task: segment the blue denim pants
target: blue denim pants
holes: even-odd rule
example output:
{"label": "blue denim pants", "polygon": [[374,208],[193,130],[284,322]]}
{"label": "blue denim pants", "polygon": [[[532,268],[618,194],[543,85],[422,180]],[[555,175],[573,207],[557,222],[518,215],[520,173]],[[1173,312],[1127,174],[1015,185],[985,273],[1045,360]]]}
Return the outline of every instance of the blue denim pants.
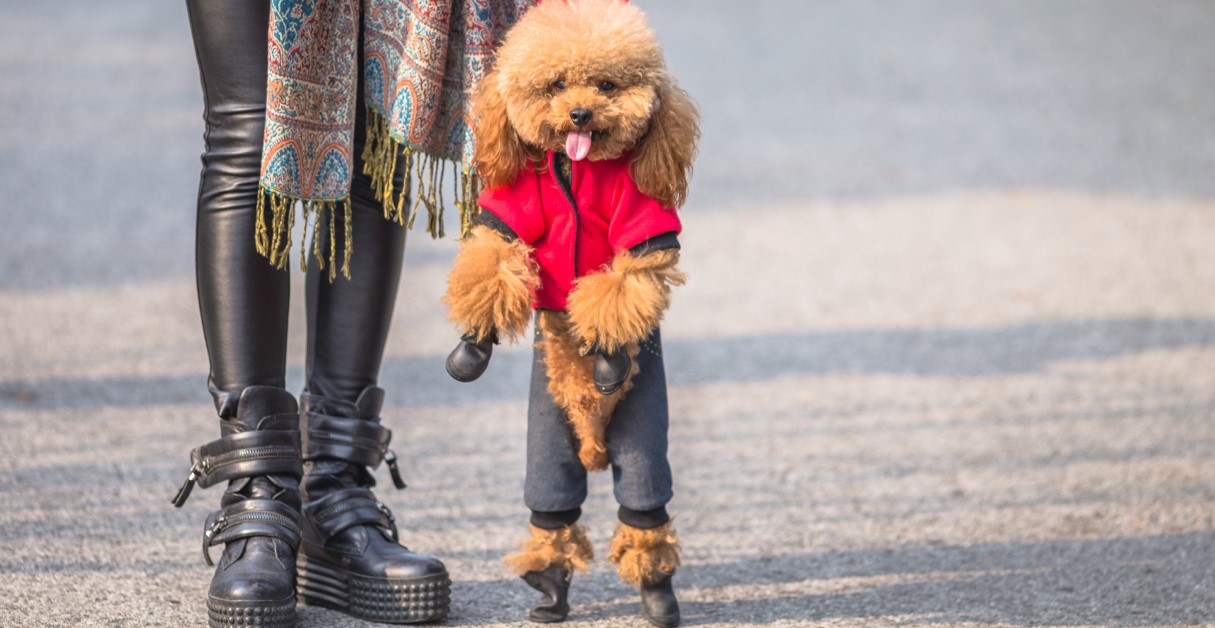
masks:
{"label": "blue denim pants", "polygon": [[[639,372],[633,380],[633,385],[618,405],[606,431],[606,441],[616,500],[620,506],[636,511],[650,511],[664,507],[672,497],[672,475],[667,457],[668,441],[668,404],[660,334],[657,330],[641,344],[638,358]],[[538,324],[536,330],[528,413],[527,464],[524,501],[531,510],[543,512],[569,511],[580,508],[587,495],[587,472],[577,456],[578,441],[564,412],[555,404],[547,390],[549,381],[545,369],[543,352],[539,347],[542,333]]]}

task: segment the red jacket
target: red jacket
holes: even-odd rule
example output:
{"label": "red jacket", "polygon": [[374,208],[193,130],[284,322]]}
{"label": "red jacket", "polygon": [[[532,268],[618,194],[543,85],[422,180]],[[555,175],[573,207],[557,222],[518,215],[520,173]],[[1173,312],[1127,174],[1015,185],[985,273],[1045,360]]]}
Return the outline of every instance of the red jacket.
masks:
{"label": "red jacket", "polygon": [[641,193],[629,174],[629,154],[610,160],[597,161],[583,160],[572,162],[571,199],[567,197],[556,175],[554,154],[547,154],[548,169],[538,173],[533,166],[520,173],[513,184],[483,191],[478,200],[479,205],[506,223],[522,241],[532,247],[539,266],[540,287],[534,308],[564,310],[575,278],[602,270],[617,254],[658,235],[680,231],[681,227],[676,211]]}

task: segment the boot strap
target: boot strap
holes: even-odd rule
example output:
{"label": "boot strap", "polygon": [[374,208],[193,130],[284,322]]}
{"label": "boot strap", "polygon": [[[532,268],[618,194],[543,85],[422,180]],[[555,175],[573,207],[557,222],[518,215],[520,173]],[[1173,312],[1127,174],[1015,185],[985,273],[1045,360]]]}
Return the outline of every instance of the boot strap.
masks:
{"label": "boot strap", "polygon": [[284,503],[268,499],[249,499],[232,504],[209,515],[205,522],[203,540],[203,554],[208,565],[214,565],[207,548],[215,545],[224,544],[241,538],[260,537],[268,537],[278,539],[286,543],[294,550],[298,548],[301,537],[298,511]]}
{"label": "boot strap", "polygon": [[377,499],[370,489],[359,487],[335,491],[310,504],[306,508],[308,520],[314,524],[324,541],[355,525],[374,525],[390,532],[393,539],[398,539],[398,532],[394,516],[389,508]]}
{"label": "boot strap", "polygon": [[202,488],[207,488],[220,482],[241,478],[276,474],[287,475],[298,479],[302,474],[302,465],[300,457],[300,434],[294,430],[258,430],[234,433],[195,449],[191,453],[192,467],[188,477],[172,501],[178,508],[186,502],[195,482]]}
{"label": "boot strap", "polygon": [[377,422],[364,419],[336,417],[309,412],[301,415],[301,428],[303,460],[312,460],[326,458],[356,463],[373,468],[377,468],[387,454],[392,432]]}
{"label": "boot strap", "polygon": [[359,464],[374,469],[386,461],[394,484],[399,490],[407,487],[401,475],[396,455],[389,447],[393,432],[375,420],[329,416],[315,411],[301,413],[302,456],[304,460],[333,459]]}

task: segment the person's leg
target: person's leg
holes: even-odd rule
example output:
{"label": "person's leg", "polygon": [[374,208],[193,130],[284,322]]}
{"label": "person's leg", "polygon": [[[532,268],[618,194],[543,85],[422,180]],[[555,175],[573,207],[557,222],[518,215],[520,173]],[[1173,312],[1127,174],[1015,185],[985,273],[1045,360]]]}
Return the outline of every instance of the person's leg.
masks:
{"label": "person's leg", "polygon": [[255,250],[254,239],[266,87],[266,36],[269,14],[269,0],[186,0],[201,79],[205,111],[205,147],[197,206],[196,275],[201,317],[210,365],[209,385],[221,420],[221,438],[193,451],[191,476],[174,502],[183,505],[194,482],[204,488],[227,480],[220,510],[207,518],[207,545],[225,545],[209,590],[208,605],[211,626],[241,625],[256,618],[267,626],[289,626],[295,623],[294,555],[299,542],[299,508],[298,481],[301,474],[297,404],[284,387],[289,277],[269,265]]}
{"label": "person's leg", "polygon": [[643,615],[653,624],[659,626],[676,626],[681,619],[670,578],[680,564],[678,542],[665,507],[672,497],[672,478],[667,456],[669,416],[660,332],[656,329],[651,336],[641,343],[637,361],[639,370],[607,428],[608,455],[612,468],[615,496],[620,506],[618,515],[620,522],[611,544],[609,559],[618,565],[618,573],[622,580],[638,588],[641,593]]}
{"label": "person's leg", "polygon": [[244,388],[254,385],[284,387],[289,291],[289,275],[272,267],[255,249],[254,239],[266,98],[266,37],[269,15],[269,0],[187,0],[203,90],[206,132],[198,201],[196,248],[196,279],[205,340],[210,361],[210,385],[221,416],[233,416],[235,404]]}
{"label": "person's leg", "polygon": [[[329,271],[314,263],[310,265],[307,280],[307,304],[308,334],[306,390],[309,395],[354,402],[365,389],[376,385],[396,300],[406,242],[406,227],[384,218],[382,202],[376,199],[369,176],[364,174],[361,156],[365,142],[365,113],[360,92],[355,124],[353,153],[356,158],[351,189],[354,252],[350,260],[351,279],[329,280]],[[407,183],[403,158],[394,174],[394,189],[401,190]],[[329,242],[329,222],[321,219],[319,238],[322,243]],[[344,230],[344,216],[338,211],[334,223],[339,236]]]}
{"label": "person's leg", "polygon": [[[381,202],[376,199],[369,176],[364,174],[361,157],[366,140],[362,84],[360,79],[353,150],[356,158],[350,198],[354,249],[350,261],[350,280],[340,276],[331,281],[329,271],[311,263],[307,279],[307,339],[306,390],[301,396],[301,412],[305,428],[303,498],[305,519],[299,590],[304,603],[321,605],[372,621],[403,622],[437,621],[448,615],[451,581],[442,562],[411,551],[401,545],[392,513],[370,491],[376,482],[369,471],[387,460],[400,487],[393,454],[388,448],[392,432],[381,425],[380,413],[385,392],[376,385],[395,303],[406,241],[406,228],[384,218]],[[402,159],[394,176],[394,188],[401,191],[407,182]],[[321,243],[329,243],[329,222],[321,219],[318,237]],[[333,228],[340,234],[345,230],[343,211],[336,214]],[[333,582],[345,584],[335,590]]]}

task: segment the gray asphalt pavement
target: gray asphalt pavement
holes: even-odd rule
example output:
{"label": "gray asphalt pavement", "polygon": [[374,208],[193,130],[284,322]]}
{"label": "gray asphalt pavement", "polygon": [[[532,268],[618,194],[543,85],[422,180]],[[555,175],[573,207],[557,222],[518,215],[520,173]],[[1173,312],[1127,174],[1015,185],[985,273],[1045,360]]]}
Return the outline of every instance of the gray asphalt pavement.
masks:
{"label": "gray asphalt pavement", "polygon": [[[754,2],[642,1],[667,47],[670,66],[703,107],[705,135],[683,236],[690,283],[679,290],[664,328],[671,397],[676,522],[685,543],[685,566],[677,577],[687,626],[1215,626],[1215,61],[1215,4],[1202,1],[1071,0]],[[179,511],[167,503],[188,467],[188,450],[216,436],[193,281],[193,215],[201,146],[201,93],[181,2],[72,2],[0,4],[0,398],[0,626],[201,626],[210,571],[198,556],[203,517],[218,503],[218,489],[198,493]],[[463,386],[447,378],[441,362],[456,337],[438,300],[456,246],[414,233],[381,380],[410,490],[381,490],[414,547],[443,557],[455,578],[451,625],[520,626],[533,594],[498,563],[526,531],[521,495],[529,353],[523,346],[501,350],[483,380]],[[634,596],[602,562],[574,585],[572,626],[641,626]],[[596,476],[585,512],[598,555],[605,555],[615,513],[608,478]],[[288,385],[303,381],[302,283],[296,277]],[[302,608],[302,626],[368,626],[325,609]]]}

